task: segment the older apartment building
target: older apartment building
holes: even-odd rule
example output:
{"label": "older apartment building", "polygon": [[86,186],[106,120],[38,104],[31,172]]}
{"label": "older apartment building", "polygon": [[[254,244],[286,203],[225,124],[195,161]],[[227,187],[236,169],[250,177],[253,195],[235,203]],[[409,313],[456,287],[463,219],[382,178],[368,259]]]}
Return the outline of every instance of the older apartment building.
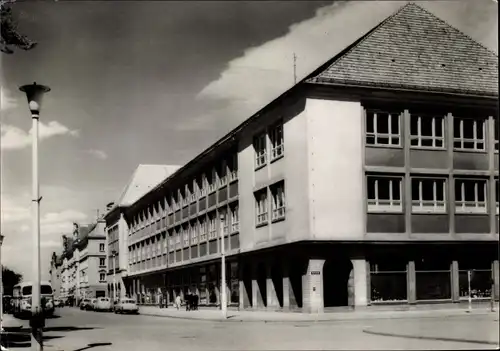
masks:
{"label": "older apartment building", "polygon": [[415,304],[433,301],[458,302],[468,296],[468,271],[472,270],[472,297],[479,299],[499,295],[498,238],[498,56],[416,4],[408,4],[278,98],[265,107],[124,210],[123,217],[128,227],[128,275],[124,281],[126,292],[144,303],[156,302],[160,293],[169,300],[188,291],[199,293],[202,304],[218,305],[220,293],[220,239],[223,235],[227,258],[227,289],[230,302],[243,308],[298,309],[320,312],[329,307],[355,307],[388,303]]}
{"label": "older apartment building", "polygon": [[90,298],[106,296],[106,250],[105,223],[103,219],[98,219],[97,223],[84,226],[74,225],[73,236],[63,236],[63,251],[62,256],[52,255],[51,274],[51,283],[53,286],[54,292],[59,298],[70,299],[76,303],[85,298]]}

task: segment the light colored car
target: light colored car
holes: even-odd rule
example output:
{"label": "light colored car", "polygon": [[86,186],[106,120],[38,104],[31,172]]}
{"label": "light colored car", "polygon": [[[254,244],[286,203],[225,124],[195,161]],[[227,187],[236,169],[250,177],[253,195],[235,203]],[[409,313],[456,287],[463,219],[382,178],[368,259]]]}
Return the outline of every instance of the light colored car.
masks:
{"label": "light colored car", "polygon": [[90,311],[91,310],[95,310],[97,306],[97,300],[96,298],[92,298],[90,302],[88,307]]}
{"label": "light colored car", "polygon": [[130,313],[137,314],[139,313],[139,309],[134,299],[124,298],[126,299],[121,299],[115,306],[115,313]]}
{"label": "light colored car", "polygon": [[97,303],[95,309],[93,310],[100,311],[112,311],[112,307],[111,302],[109,298],[102,297],[97,299]]}

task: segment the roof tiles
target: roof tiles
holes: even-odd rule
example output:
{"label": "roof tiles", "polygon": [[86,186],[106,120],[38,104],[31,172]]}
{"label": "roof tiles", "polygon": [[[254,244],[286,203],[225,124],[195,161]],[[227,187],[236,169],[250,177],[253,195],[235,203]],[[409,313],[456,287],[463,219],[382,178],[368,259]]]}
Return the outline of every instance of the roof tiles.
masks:
{"label": "roof tiles", "polygon": [[480,44],[416,4],[409,3],[380,24],[342,53],[328,62],[322,67],[327,67],[313,73],[307,82],[347,85],[397,88],[428,91],[493,96],[498,96],[498,56]]}

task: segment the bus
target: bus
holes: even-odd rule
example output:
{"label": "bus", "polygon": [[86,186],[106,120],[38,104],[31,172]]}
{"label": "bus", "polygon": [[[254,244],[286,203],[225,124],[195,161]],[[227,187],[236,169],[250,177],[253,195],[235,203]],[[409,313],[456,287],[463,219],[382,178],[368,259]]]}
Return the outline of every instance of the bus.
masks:
{"label": "bus", "polygon": [[[32,282],[23,282],[14,286],[13,291],[13,295],[12,299],[13,303],[13,315],[16,316],[31,315],[32,287]],[[53,291],[50,282],[42,281],[40,285],[41,301],[41,305],[45,316],[48,317],[53,316],[55,308],[54,303]]]}

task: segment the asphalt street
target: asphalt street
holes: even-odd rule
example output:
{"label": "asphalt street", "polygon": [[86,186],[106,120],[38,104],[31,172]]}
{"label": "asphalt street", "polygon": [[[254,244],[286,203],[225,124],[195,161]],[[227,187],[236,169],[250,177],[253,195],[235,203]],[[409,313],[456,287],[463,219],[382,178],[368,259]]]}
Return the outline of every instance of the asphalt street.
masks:
{"label": "asphalt street", "polygon": [[[287,350],[378,349],[493,349],[498,348],[499,337],[498,314],[474,315],[464,315],[452,317],[445,317],[394,319],[311,322],[224,322],[188,320],[139,315],[116,315],[112,313],[103,313],[82,311],[66,307],[58,310],[58,317],[47,321],[45,334],[45,350],[74,351],[91,350],[89,351],[132,350],[150,351],[179,350]],[[26,350],[29,346],[29,338],[20,336],[12,336],[5,342],[10,350]],[[28,332],[28,322],[23,320],[23,325]]]}

